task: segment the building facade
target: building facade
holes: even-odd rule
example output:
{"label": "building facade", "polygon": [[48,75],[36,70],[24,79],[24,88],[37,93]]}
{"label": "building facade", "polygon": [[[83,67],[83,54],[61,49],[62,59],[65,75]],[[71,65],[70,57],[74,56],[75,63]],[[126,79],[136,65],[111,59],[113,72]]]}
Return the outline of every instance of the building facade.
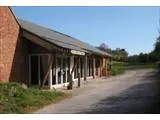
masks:
{"label": "building facade", "polygon": [[43,27],[27,21],[16,18],[9,7],[0,7],[0,68],[0,81],[1,83],[5,82],[14,81],[27,84],[27,85],[32,86],[32,85],[50,88],[49,89],[69,86],[72,83],[78,81],[78,79],[82,80],[93,79],[97,77],[106,76],[108,75],[108,70],[110,66],[111,55],[96,48],[90,45],[65,34],[58,32],[48,28]]}

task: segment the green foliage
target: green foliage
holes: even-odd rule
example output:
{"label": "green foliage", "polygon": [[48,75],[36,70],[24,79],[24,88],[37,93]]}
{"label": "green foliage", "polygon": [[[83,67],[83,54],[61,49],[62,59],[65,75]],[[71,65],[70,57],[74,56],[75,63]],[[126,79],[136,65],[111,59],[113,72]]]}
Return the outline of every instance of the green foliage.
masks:
{"label": "green foliage", "polygon": [[156,62],[158,59],[157,55],[154,53],[152,52],[147,54],[141,53],[138,55],[129,56],[128,58],[128,62],[133,63],[149,63]]}
{"label": "green foliage", "polygon": [[128,57],[128,52],[124,49],[117,48],[116,50],[112,50],[113,60],[124,62],[126,62]]}
{"label": "green foliage", "polygon": [[160,69],[160,61],[157,62],[158,69]]}
{"label": "green foliage", "polygon": [[115,75],[113,76],[118,75],[124,73],[124,69],[125,71],[123,64],[124,63],[119,62],[115,62],[113,63],[112,64],[111,69],[112,75]]}
{"label": "green foliage", "polygon": [[[124,73],[125,70],[138,69],[154,68],[158,67],[157,66],[157,64],[155,63],[135,63],[121,62],[112,61],[112,68],[111,66],[112,75],[118,75]],[[160,63],[159,64],[160,66]]]}
{"label": "green foliage", "polygon": [[102,43],[102,45],[101,43],[99,47],[97,47],[97,48],[105,52],[112,54],[113,58],[111,59],[118,61],[127,61],[128,53],[125,49],[116,48],[118,49],[115,50],[109,49],[111,48],[107,47],[109,46],[104,43]]}
{"label": "green foliage", "polygon": [[143,69],[152,68],[156,68],[157,66],[157,64],[155,63],[126,63],[125,66],[125,70],[136,69]]}
{"label": "green foliage", "polygon": [[160,37],[159,37],[156,42],[155,45],[153,52],[154,55],[158,57],[158,60],[160,60]]}
{"label": "green foliage", "polygon": [[103,51],[106,52],[110,53],[111,52],[109,47],[107,47],[109,46],[104,43],[103,43],[101,44],[100,45],[98,48]]}
{"label": "green foliage", "polygon": [[27,108],[39,108],[44,105],[47,104],[48,104],[57,100],[57,98],[64,96],[64,94],[60,92],[56,92],[42,91],[36,88],[32,88],[24,89],[20,84],[16,83],[10,83],[6,84],[0,84],[0,113],[24,113],[28,112]]}

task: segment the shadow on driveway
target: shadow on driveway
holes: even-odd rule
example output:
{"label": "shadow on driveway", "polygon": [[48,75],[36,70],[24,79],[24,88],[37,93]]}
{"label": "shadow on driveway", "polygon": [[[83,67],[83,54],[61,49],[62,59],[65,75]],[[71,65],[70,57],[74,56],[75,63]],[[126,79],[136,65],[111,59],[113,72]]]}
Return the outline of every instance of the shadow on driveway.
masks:
{"label": "shadow on driveway", "polygon": [[149,72],[148,74],[142,77],[141,83],[131,87],[123,91],[115,96],[108,97],[95,104],[93,104],[91,108],[80,113],[91,114],[113,114],[111,113],[116,114],[125,113],[132,114],[149,113],[147,114],[154,113],[160,113],[160,77],[159,72]]}

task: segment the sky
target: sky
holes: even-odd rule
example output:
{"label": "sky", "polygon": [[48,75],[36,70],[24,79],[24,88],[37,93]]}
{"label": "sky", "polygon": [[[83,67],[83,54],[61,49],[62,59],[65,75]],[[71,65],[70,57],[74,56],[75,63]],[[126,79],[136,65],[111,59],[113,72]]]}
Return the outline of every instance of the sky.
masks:
{"label": "sky", "polygon": [[158,35],[158,31],[159,7],[11,7],[16,17],[33,22],[42,26],[47,27],[52,29],[69,35],[94,46],[98,46],[102,43],[107,44],[109,48],[113,49],[120,48],[124,48],[128,51],[129,55],[138,54],[141,52],[146,53],[151,52],[154,46],[154,44]]}

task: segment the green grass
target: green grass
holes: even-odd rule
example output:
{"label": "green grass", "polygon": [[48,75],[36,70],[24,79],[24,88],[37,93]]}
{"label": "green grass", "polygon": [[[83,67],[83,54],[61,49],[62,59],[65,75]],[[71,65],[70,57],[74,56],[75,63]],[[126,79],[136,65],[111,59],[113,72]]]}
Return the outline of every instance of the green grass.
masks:
{"label": "green grass", "polygon": [[124,69],[125,70],[123,65],[122,64],[114,63],[116,64],[112,64],[111,71],[113,76],[118,75],[124,73]]}
{"label": "green grass", "polygon": [[157,66],[157,64],[155,63],[133,63],[135,64],[131,63],[129,63],[125,65],[125,69],[127,70],[132,69],[141,69],[152,68],[156,68]]}
{"label": "green grass", "polygon": [[157,63],[134,63],[120,62],[113,61],[112,63],[111,72],[112,70],[112,75],[117,75],[121,74],[125,72],[125,70],[140,69],[155,68],[157,67]]}
{"label": "green grass", "polygon": [[67,95],[61,92],[56,92],[58,91],[53,92],[49,91],[44,91],[40,90],[37,88],[30,88],[24,89],[20,84],[16,83],[9,83],[7,84],[0,84],[0,113],[29,113],[40,108],[41,107],[48,104],[56,102],[62,99],[67,96]]}

